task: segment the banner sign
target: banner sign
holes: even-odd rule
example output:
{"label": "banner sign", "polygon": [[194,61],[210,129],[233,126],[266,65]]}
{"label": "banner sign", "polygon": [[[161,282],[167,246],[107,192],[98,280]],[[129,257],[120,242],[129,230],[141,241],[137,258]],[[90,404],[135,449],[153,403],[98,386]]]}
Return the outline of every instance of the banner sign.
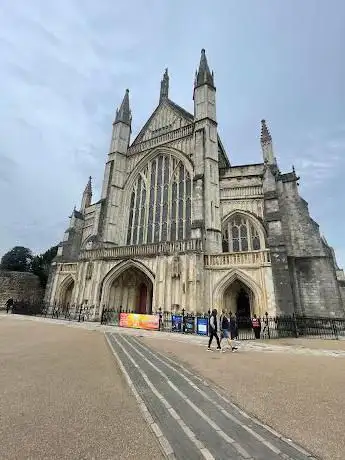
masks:
{"label": "banner sign", "polygon": [[187,333],[194,333],[195,331],[195,319],[194,317],[190,317],[186,316],[185,318],[184,316],[184,332]]}
{"label": "banner sign", "polygon": [[182,319],[183,319],[182,315],[172,315],[172,332],[182,332]]}
{"label": "banner sign", "polygon": [[136,314],[130,313],[120,313],[120,317],[119,326],[121,327],[134,328],[150,330],[159,330],[159,315]]}
{"label": "banner sign", "polygon": [[197,317],[197,334],[202,335],[208,335],[208,322],[209,322],[208,318]]}

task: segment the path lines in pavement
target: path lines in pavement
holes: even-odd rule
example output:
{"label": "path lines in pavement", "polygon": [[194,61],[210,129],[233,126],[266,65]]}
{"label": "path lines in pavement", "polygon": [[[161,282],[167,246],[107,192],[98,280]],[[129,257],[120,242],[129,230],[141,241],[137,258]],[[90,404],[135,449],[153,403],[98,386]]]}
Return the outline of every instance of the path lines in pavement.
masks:
{"label": "path lines in pavement", "polygon": [[254,432],[251,428],[240,420],[227,412],[224,408],[190,380],[185,374],[196,380],[200,385],[207,388],[230,407],[234,409],[238,414],[243,416],[246,420],[250,421],[246,423],[254,423],[258,426],[263,428],[269,432],[275,437],[280,439],[305,455],[308,459],[313,459],[310,453],[292,441],[292,440],[285,437],[272,428],[246,413],[235,404],[225,397],[215,388],[211,387],[209,383],[199,376],[192,372],[180,363],[159,352],[156,350],[154,351],[147,346],[139,339],[138,340],[134,339],[135,342],[164,365],[175,370],[176,368],[180,369],[179,373],[188,383],[204,395],[204,397],[214,403],[219,410],[236,423],[240,425],[255,437],[263,442],[266,442],[267,445],[272,451],[277,453],[277,449],[268,441],[264,440],[258,433]]}
{"label": "path lines in pavement", "polygon": [[140,405],[152,415],[149,420],[159,426],[160,432],[165,438],[164,444],[169,446],[169,458],[208,459],[227,460],[231,458],[235,460],[251,459],[262,460],[309,460],[313,458],[310,454],[283,439],[273,431],[258,423],[242,411],[237,408],[210,387],[204,384],[202,380],[168,357],[153,351],[133,336],[114,334],[108,335],[108,341],[115,352],[133,387],[141,399]]}

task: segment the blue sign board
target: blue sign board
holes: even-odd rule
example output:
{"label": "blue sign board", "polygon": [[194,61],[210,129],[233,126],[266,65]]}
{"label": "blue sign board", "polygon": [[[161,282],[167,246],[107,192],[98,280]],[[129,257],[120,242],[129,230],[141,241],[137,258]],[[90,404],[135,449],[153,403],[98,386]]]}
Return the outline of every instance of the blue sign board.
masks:
{"label": "blue sign board", "polygon": [[183,321],[182,315],[172,315],[172,331],[175,332],[182,332],[182,319]]}
{"label": "blue sign board", "polygon": [[200,335],[208,335],[208,318],[197,317],[197,334]]}
{"label": "blue sign board", "polygon": [[184,333],[195,333],[195,318],[192,316],[185,316],[184,319]]}

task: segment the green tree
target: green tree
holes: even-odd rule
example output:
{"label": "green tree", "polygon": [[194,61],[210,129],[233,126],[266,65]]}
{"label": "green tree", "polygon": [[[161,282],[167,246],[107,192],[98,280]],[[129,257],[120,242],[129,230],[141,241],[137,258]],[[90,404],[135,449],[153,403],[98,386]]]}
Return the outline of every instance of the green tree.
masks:
{"label": "green tree", "polygon": [[27,272],[31,270],[31,268],[33,257],[31,250],[27,248],[20,246],[15,246],[2,257],[1,261],[0,268],[4,270],[19,271]]}
{"label": "green tree", "polygon": [[46,288],[47,281],[48,279],[50,266],[57,253],[58,246],[53,246],[42,254],[38,255],[33,258],[32,263],[31,271],[39,277],[42,287]]}

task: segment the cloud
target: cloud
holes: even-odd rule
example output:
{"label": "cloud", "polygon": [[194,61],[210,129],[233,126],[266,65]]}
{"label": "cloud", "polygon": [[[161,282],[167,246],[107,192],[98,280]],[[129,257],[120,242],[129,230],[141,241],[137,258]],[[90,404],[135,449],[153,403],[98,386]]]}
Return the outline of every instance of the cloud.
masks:
{"label": "cloud", "polygon": [[[0,189],[5,222],[0,224],[0,254],[16,244],[28,246],[35,251],[44,250],[61,239],[74,204],[79,205],[88,175],[95,177],[95,201],[101,184],[115,110],[121,101],[125,89],[129,86],[133,116],[133,131],[139,131],[157,102],[161,75],[165,67],[169,67],[172,100],[193,111],[192,95],[194,74],[201,48],[205,47],[216,79],[217,91],[217,115],[222,138],[233,163],[256,163],[261,160],[259,143],[257,138],[259,121],[263,116],[273,120],[273,139],[279,139],[278,158],[283,170],[295,164],[303,188],[318,205],[320,220],[329,225],[328,239],[343,247],[342,238],[334,229],[335,217],[328,214],[324,188],[333,195],[343,166],[345,134],[344,101],[342,89],[343,75],[344,9],[339,1],[337,10],[321,3],[316,9],[312,0],[256,4],[250,1],[234,2],[224,1],[211,8],[208,0],[163,2],[159,0],[131,0],[114,4],[113,0],[65,0],[50,2],[43,0],[20,1],[2,0],[0,9],[1,98],[0,109]],[[345,218],[337,216],[338,228],[345,227]],[[313,21],[309,21],[311,8],[314,12]]]}
{"label": "cloud", "polygon": [[14,177],[18,168],[18,166],[16,162],[12,159],[0,153],[0,183],[2,182],[3,185],[9,186],[14,183]]}
{"label": "cloud", "polygon": [[301,176],[303,187],[311,189],[315,189],[321,185],[325,186],[333,179],[337,178],[339,174],[345,167],[345,158],[344,154],[345,148],[345,131],[338,130],[322,131],[310,133],[301,140],[302,148],[297,157],[295,152],[288,154],[286,160],[290,161],[294,165],[299,176]]}

